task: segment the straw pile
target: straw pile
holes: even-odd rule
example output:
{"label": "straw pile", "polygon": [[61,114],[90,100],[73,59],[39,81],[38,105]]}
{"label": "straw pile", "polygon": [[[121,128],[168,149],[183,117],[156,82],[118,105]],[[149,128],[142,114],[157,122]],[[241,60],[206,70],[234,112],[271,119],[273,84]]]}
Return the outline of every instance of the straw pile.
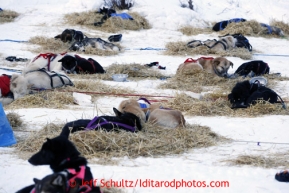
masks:
{"label": "straw pile", "polygon": [[31,95],[27,95],[23,97],[16,100],[6,107],[8,109],[30,108],[38,108],[40,107],[45,108],[49,108],[62,109],[67,108],[67,105],[71,105],[74,104],[74,100],[72,94],[73,93],[63,92],[59,91],[55,89],[54,91],[48,91],[36,92],[35,94]]}
{"label": "straw pile", "polygon": [[69,43],[65,43],[61,41],[58,39],[50,38],[43,36],[34,36],[36,37],[31,37],[28,41],[29,43],[39,45],[39,47],[32,50],[30,51],[37,53],[46,53],[50,52],[57,53],[62,53],[67,51],[70,46],[70,44]]}
{"label": "straw pile", "polygon": [[89,92],[101,93],[105,93],[116,94],[134,93],[134,91],[127,88],[123,88],[118,86],[116,87],[108,85],[105,84],[99,81],[87,80],[77,80],[79,81],[74,81],[74,87],[67,87],[67,90],[71,92],[72,91],[78,92],[76,91],[83,92],[88,92],[89,95]]}
{"label": "straw pile", "polygon": [[248,49],[242,48],[237,48],[230,50],[226,51],[222,51],[218,52],[210,49],[206,46],[202,45],[195,48],[190,48],[187,46],[187,42],[183,42],[180,41],[176,42],[170,42],[166,44],[166,50],[164,53],[164,54],[169,55],[181,55],[185,56],[192,55],[209,55],[213,54],[221,56],[228,56],[239,57],[246,60],[252,59],[252,53],[247,50]]}
{"label": "straw pile", "polygon": [[16,12],[11,10],[4,10],[0,12],[0,23],[13,22],[15,19],[16,18],[19,16],[19,13]]}
{"label": "straw pile", "polygon": [[128,74],[128,77],[143,78],[143,79],[150,78],[158,78],[163,77],[165,76],[158,71],[140,64],[132,63],[134,64],[114,64],[110,65],[106,70],[108,74],[109,73],[110,76],[114,74]]}
{"label": "straw pile", "polygon": [[213,32],[211,28],[197,28],[190,26],[184,26],[179,29],[177,30],[183,33],[185,35],[189,36],[201,34],[208,34]]}
{"label": "straw pile", "polygon": [[[244,35],[257,36],[268,37],[277,36],[272,34],[267,34],[268,30],[266,27],[262,27],[260,24],[260,23],[255,20],[250,20],[248,21],[236,23],[229,23],[225,29],[221,31],[220,32],[221,35],[232,34],[236,34],[240,33]],[[281,30],[284,27],[288,29],[288,24],[286,27],[286,24],[280,22],[281,23],[277,23],[281,25],[278,26],[281,26]],[[275,24],[276,23],[271,23],[274,24]],[[272,25],[274,26],[276,25]]]}
{"label": "straw pile", "polygon": [[135,19],[132,20],[128,20],[122,19],[119,17],[111,17],[106,20],[101,26],[94,26],[95,21],[96,22],[100,22],[103,15],[101,14],[95,12],[97,11],[88,11],[90,12],[85,12],[66,14],[65,16],[65,20],[68,24],[75,25],[84,25],[91,28],[97,28],[98,30],[110,33],[114,33],[118,32],[122,30],[133,30],[135,31],[143,29],[150,29],[151,27],[149,23],[146,19],[135,12],[129,12],[127,13]]}
{"label": "straw pile", "polygon": [[260,100],[254,105],[244,109],[231,109],[231,105],[227,99],[227,95],[230,93],[225,93],[221,91],[217,92],[215,92],[208,94],[204,95],[204,97],[200,100],[191,97],[183,93],[182,94],[178,94],[172,99],[168,101],[167,106],[173,109],[177,109],[188,115],[195,116],[217,116],[240,117],[256,117],[262,115],[289,115],[288,109],[283,109],[281,104],[277,103],[278,104],[272,104],[268,102]]}
{"label": "straw pile", "polygon": [[270,168],[275,168],[282,167],[286,170],[289,166],[289,158],[288,153],[283,153],[285,154],[277,154],[269,156],[263,156],[245,155],[241,155],[234,159],[225,160],[225,162],[227,162],[231,165],[248,165],[257,167]]}
{"label": "straw pile", "polygon": [[[208,89],[207,87],[210,86],[215,88],[212,89],[220,88],[224,89],[231,88],[239,81],[241,80],[241,78],[233,79],[228,79],[217,76],[214,75],[205,71],[198,72],[196,71],[189,74],[180,73],[176,73],[176,75],[169,79],[164,83],[159,86],[159,88],[166,89],[172,89],[189,91],[198,92],[204,91]],[[213,88],[209,88],[210,90]]]}
{"label": "straw pile", "polygon": [[[227,142],[227,139],[211,131],[210,128],[197,125],[189,125],[185,128],[168,129],[148,124],[146,124],[144,130],[137,133],[133,133],[124,131],[112,132],[107,132],[103,130],[95,131],[82,131],[71,134],[70,139],[76,146],[83,156],[87,158],[98,158],[99,161],[104,160],[110,160],[113,158],[120,158],[127,156],[131,158],[135,158],[140,156],[149,157],[155,157],[178,154],[181,154],[193,148],[202,148],[217,145],[222,142]],[[18,156],[22,151],[28,157],[37,152],[46,139],[59,135],[61,129],[60,125],[49,124],[41,130],[33,133],[26,139],[15,145]]]}

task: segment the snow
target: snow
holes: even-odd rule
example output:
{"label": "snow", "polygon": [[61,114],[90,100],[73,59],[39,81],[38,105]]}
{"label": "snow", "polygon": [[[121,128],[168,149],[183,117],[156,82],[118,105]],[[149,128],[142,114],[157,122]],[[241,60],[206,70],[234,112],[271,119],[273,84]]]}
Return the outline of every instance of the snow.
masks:
{"label": "snow", "polygon": [[[130,180],[134,182],[148,180],[171,181],[175,180],[196,181],[229,181],[229,187],[217,188],[197,187],[183,188],[161,187],[163,188],[142,187],[138,184],[135,188],[126,188],[126,192],[236,192],[263,192],[267,193],[288,192],[288,184],[275,181],[274,176],[281,168],[266,169],[248,166],[229,166],[223,160],[233,158],[239,155],[268,155],[278,152],[288,152],[288,134],[289,116],[260,116],[255,118],[231,117],[205,117],[184,115],[189,124],[198,124],[210,127],[215,132],[223,136],[231,138],[233,142],[207,148],[195,149],[181,155],[152,158],[146,158],[140,157],[136,159],[123,158],[119,165],[107,165],[89,164],[96,179],[111,179],[115,181]],[[288,0],[205,0],[193,0],[195,11],[180,7],[181,0],[136,0],[135,5],[131,10],[139,13],[148,19],[153,29],[137,31],[124,31],[121,46],[131,49],[115,56],[90,56],[106,67],[114,63],[147,63],[158,61],[161,66],[166,66],[166,70],[160,71],[167,76],[175,73],[179,64],[189,57],[196,58],[200,56],[169,56],[161,54],[161,51],[146,50],[142,51],[134,49],[147,47],[164,48],[167,42],[182,41],[188,41],[194,39],[212,39],[217,37],[217,33],[192,36],[186,36],[177,30],[180,26],[189,25],[197,27],[211,27],[213,22],[235,18],[255,19],[260,22],[268,23],[273,19],[288,22],[289,18],[288,12],[289,4]],[[107,38],[110,34],[77,26],[70,26],[62,22],[63,15],[67,13],[94,10],[104,5],[102,0],[98,0],[0,0],[1,8],[14,10],[21,14],[15,22],[0,24],[1,39],[26,40],[37,35],[53,37],[67,28],[75,28],[87,33]],[[102,96],[95,105],[83,100],[83,105],[62,110],[44,108],[22,109],[12,110],[21,115],[24,122],[33,130],[40,129],[47,123],[63,123],[84,117],[91,118],[101,112],[96,111],[96,106],[105,114],[112,114],[112,105],[117,106],[124,97]],[[25,160],[19,158],[11,153],[14,148],[3,146],[0,150],[1,157],[0,164],[0,193],[10,193],[32,183],[32,178],[42,178],[52,172],[48,166],[32,166]],[[251,44],[261,55],[254,55],[254,59],[267,61],[271,68],[271,72],[281,72],[283,76],[289,76],[289,70],[288,66],[289,44],[287,39],[275,38],[266,39],[259,37],[248,37]],[[165,80],[145,80],[136,82],[132,81],[122,82],[102,81],[106,84],[132,89],[139,88],[145,93],[171,96],[180,91],[174,90],[159,90],[155,88]],[[36,54],[28,51],[28,44],[0,41],[0,67],[6,67],[10,64],[4,58],[13,55],[30,59],[34,58]],[[288,81],[284,81],[276,86],[275,90],[283,97],[288,97]],[[226,57],[234,63],[234,68],[228,71],[232,74],[245,60],[233,57]],[[13,68],[20,69],[25,68],[25,63],[21,63]],[[186,92],[194,97],[198,98],[201,94]],[[0,73],[13,74],[9,71],[0,70]]]}

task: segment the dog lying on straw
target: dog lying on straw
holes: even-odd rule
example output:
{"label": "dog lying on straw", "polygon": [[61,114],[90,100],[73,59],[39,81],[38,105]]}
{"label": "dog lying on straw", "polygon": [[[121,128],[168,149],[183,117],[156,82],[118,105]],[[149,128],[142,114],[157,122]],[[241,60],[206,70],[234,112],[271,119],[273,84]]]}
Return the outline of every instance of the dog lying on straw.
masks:
{"label": "dog lying on straw", "polygon": [[226,36],[222,37],[218,40],[215,39],[211,40],[209,39],[205,41],[198,40],[194,40],[187,43],[187,46],[191,48],[194,48],[202,45],[206,46],[212,50],[218,52],[229,50],[230,50],[236,47],[236,45],[237,39],[232,36],[228,35],[230,36]]}
{"label": "dog lying on straw", "polygon": [[40,70],[28,72],[24,75],[18,74],[13,74],[10,81],[10,89],[14,96],[14,100],[15,100],[22,97],[30,93],[31,89],[51,89],[69,85],[69,86],[73,86],[73,84],[71,80],[65,75],[67,74],[62,74],[53,72],[49,72],[44,69],[40,69]]}
{"label": "dog lying on straw", "polygon": [[225,58],[223,57],[219,57],[215,58],[211,57],[201,57],[197,59],[188,58],[184,63],[180,64],[177,70],[177,74],[189,74],[205,70],[207,72],[215,75],[221,77],[228,77],[228,71],[231,65],[232,69],[233,67],[233,63]]}
{"label": "dog lying on straw", "polygon": [[141,118],[143,122],[147,122],[170,128],[175,128],[179,126],[185,126],[185,121],[184,117],[180,111],[171,109],[163,108],[161,104],[162,103],[152,103],[152,104],[147,100],[143,101],[143,100],[128,99],[121,102],[118,108],[121,112],[129,112],[133,113],[137,115]]}
{"label": "dog lying on straw", "polygon": [[85,52],[85,48],[89,46],[93,48],[99,49],[102,50],[106,50],[110,51],[119,52],[120,50],[120,48],[114,44],[109,42],[107,42],[103,40],[100,38],[90,38],[86,37],[81,41],[77,41],[73,43],[69,50],[77,51],[81,51]]}

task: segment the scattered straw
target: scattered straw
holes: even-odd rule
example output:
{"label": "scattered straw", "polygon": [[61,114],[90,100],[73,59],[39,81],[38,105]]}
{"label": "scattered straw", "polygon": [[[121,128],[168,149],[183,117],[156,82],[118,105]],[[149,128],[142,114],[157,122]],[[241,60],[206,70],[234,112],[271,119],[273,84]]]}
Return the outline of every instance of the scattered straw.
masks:
{"label": "scattered straw", "polygon": [[247,60],[252,59],[252,53],[247,50],[248,49],[242,48],[236,48],[231,50],[218,52],[210,49],[206,46],[202,45],[195,48],[190,48],[187,46],[187,42],[183,42],[179,41],[180,42],[170,42],[166,44],[166,50],[164,53],[164,54],[169,55],[181,55],[185,56],[192,55],[208,55],[213,54],[221,56],[230,56],[239,57]]}
{"label": "scattered straw", "polygon": [[24,124],[23,123],[22,119],[21,119],[19,114],[12,112],[9,113],[8,112],[6,116],[10,124],[13,129],[19,127],[20,127]]}
{"label": "scattered straw", "polygon": [[[146,124],[144,130],[137,133],[133,133],[124,131],[114,132],[107,132],[103,130],[95,131],[82,131],[71,134],[70,139],[85,158],[97,158],[100,160],[104,159],[109,160],[112,158],[120,158],[127,156],[131,158],[135,158],[140,156],[149,157],[155,157],[178,154],[181,154],[193,148],[202,148],[217,145],[222,142],[226,142],[227,139],[213,132],[210,128],[198,125],[189,125],[185,128],[168,129],[148,124]],[[45,142],[47,137],[50,138],[59,135],[62,126],[51,124],[53,125],[48,125],[41,130],[33,133],[25,140],[15,145],[18,154],[21,152],[26,152],[26,156],[30,156],[39,150],[43,142]]]}
{"label": "scattered straw", "polygon": [[0,23],[13,22],[15,19],[16,18],[19,16],[19,13],[16,12],[11,10],[4,10],[0,12]]}
{"label": "scattered straw", "polygon": [[103,15],[98,13],[95,12],[97,11],[88,11],[90,12],[85,12],[66,14],[64,18],[67,23],[74,25],[84,25],[91,28],[97,29],[101,31],[112,33],[114,33],[118,32],[122,30],[135,30],[135,31],[143,29],[150,29],[151,27],[148,21],[137,13],[133,12],[128,12],[128,14],[132,16],[134,19],[132,20],[128,20],[122,19],[119,17],[111,17],[106,20],[101,26],[94,26],[95,21],[96,22],[100,22]]}
{"label": "scattered straw", "polygon": [[284,167],[284,169],[287,169],[289,166],[289,158],[288,153],[283,153],[285,154],[276,154],[272,156],[266,156],[268,157],[263,156],[245,155],[241,155],[234,159],[224,160],[224,161],[229,163],[231,165],[248,165],[258,167],[269,168],[273,168]]}
{"label": "scattered straw", "polygon": [[239,109],[231,109],[231,105],[227,99],[229,93],[225,93],[221,91],[217,92],[216,91],[213,93],[207,94],[200,100],[191,97],[183,93],[177,95],[172,99],[168,101],[167,106],[173,109],[177,109],[189,115],[194,116],[217,116],[240,117],[256,117],[262,115],[289,115],[288,109],[283,109],[281,104],[277,103],[278,104],[272,104],[268,102],[260,100],[254,105],[244,109],[243,108]]}
{"label": "scattered straw", "polygon": [[197,28],[190,26],[184,26],[179,29],[177,30],[183,33],[185,35],[189,36],[201,34],[208,34],[213,32],[214,31],[210,28]]}
{"label": "scattered straw", "polygon": [[28,41],[29,43],[38,45],[41,47],[35,48],[34,49],[30,51],[32,51],[36,53],[44,53],[49,52],[60,53],[67,52],[68,48],[69,50],[70,45],[69,43],[65,43],[61,41],[58,39],[50,38],[42,36],[34,36],[36,37],[31,37]]}

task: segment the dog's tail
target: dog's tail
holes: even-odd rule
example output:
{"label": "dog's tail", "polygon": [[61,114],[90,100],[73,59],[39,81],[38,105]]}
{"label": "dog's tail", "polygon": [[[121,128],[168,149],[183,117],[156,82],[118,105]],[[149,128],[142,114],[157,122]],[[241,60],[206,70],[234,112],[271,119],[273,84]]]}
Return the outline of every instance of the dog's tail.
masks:
{"label": "dog's tail", "polygon": [[277,94],[277,97],[281,100],[276,102],[283,104],[282,105],[282,108],[285,109],[287,109],[286,105],[282,98]]}

